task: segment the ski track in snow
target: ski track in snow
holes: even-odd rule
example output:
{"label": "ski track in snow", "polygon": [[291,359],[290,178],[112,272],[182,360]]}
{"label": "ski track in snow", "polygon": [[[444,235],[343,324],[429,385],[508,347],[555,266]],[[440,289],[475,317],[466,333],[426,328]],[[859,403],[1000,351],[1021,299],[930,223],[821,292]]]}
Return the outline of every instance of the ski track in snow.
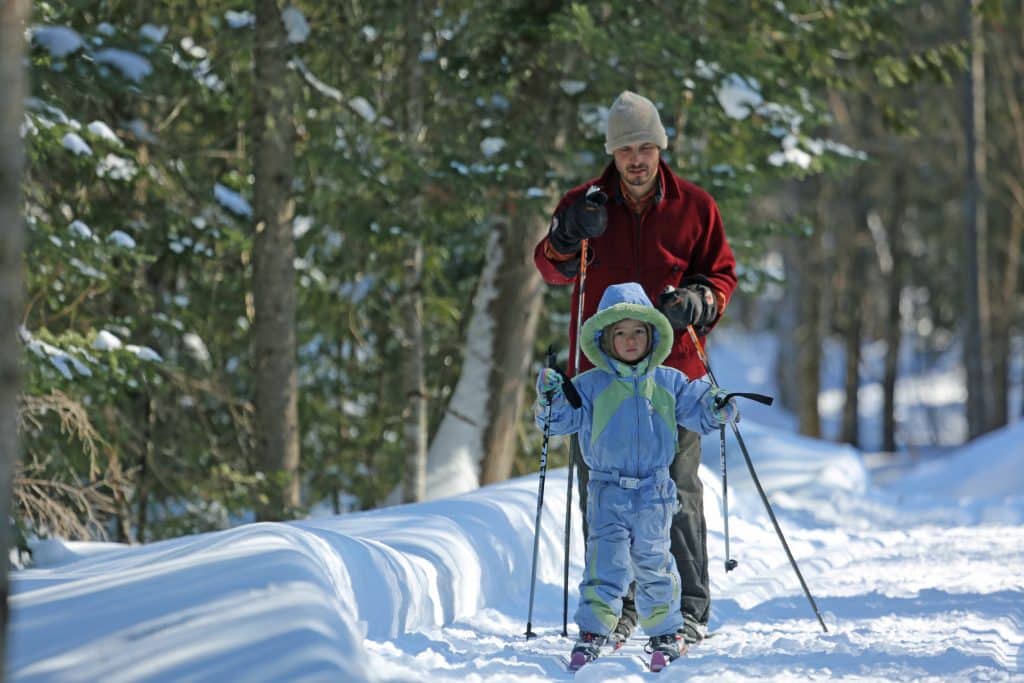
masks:
{"label": "ski track in snow", "polygon": [[[797,528],[782,514],[779,520],[830,632],[823,633],[771,527],[730,522],[731,548],[740,565],[727,575],[722,566],[725,542],[720,532],[708,534],[712,557],[713,637],[690,650],[687,656],[659,674],[647,673],[632,656],[642,653],[643,636],[636,633],[624,650],[598,660],[574,675],[560,662],[573,642],[561,636],[561,585],[540,587],[533,630],[541,635],[527,642],[523,636],[525,616],[488,610],[445,629],[412,634],[390,641],[368,643],[374,668],[388,681],[533,681],[556,680],[595,681],[738,681],[760,680],[929,681],[1024,681],[1024,526],[941,527],[931,523],[916,526],[909,517],[903,525],[884,529],[901,511],[875,504],[885,521],[853,516],[845,527]],[[571,621],[576,595],[574,586],[570,595],[569,636],[577,632]],[[714,517],[717,499],[706,500],[706,512]]]}

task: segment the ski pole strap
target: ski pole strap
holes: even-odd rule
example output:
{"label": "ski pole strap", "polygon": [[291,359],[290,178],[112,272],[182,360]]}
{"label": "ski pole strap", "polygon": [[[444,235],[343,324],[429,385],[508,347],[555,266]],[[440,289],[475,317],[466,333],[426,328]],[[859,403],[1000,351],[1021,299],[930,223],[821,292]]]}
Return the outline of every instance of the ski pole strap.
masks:
{"label": "ski pole strap", "polygon": [[728,393],[715,399],[715,407],[720,408],[727,404],[732,398],[737,397],[749,399],[762,404],[771,406],[773,404],[774,398],[770,396],[756,393],[746,392],[735,392]]}
{"label": "ski pole strap", "polygon": [[595,481],[603,481],[613,483],[624,489],[638,489],[647,486],[659,484],[668,480],[670,476],[668,468],[663,468],[646,477],[632,477],[622,476],[617,470],[607,471],[590,470],[590,480]]}
{"label": "ski pole strap", "polygon": [[562,378],[563,382],[562,386],[564,395],[572,408],[577,409],[582,406],[582,400],[576,388],[571,380],[561,368],[556,367],[554,368]]}

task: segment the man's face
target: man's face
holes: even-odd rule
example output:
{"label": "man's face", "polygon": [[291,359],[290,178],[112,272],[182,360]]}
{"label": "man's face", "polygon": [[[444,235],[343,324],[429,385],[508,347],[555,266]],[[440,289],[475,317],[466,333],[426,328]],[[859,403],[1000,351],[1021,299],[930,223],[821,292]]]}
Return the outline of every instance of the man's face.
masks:
{"label": "man's face", "polygon": [[655,179],[659,161],[660,151],[656,144],[647,142],[621,147],[615,150],[613,155],[616,167],[626,184],[632,187],[646,189]]}

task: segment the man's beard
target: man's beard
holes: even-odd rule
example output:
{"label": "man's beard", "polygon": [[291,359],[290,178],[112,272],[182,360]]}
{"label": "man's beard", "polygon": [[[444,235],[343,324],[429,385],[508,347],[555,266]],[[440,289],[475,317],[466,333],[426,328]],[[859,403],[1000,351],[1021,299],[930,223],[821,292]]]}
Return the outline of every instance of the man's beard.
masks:
{"label": "man's beard", "polygon": [[626,180],[627,184],[641,186],[648,182],[652,176],[652,171],[649,167],[645,166],[640,168],[626,168]]}

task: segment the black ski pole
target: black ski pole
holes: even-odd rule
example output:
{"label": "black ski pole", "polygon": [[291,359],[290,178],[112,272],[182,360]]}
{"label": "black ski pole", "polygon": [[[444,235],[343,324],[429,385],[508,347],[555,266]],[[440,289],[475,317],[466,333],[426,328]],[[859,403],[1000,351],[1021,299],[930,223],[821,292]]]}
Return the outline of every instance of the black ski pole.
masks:
{"label": "black ski pole", "polygon": [[[527,640],[536,636],[532,629],[532,614],[535,594],[536,576],[539,548],[539,540],[550,435],[553,396],[554,390],[545,393],[548,403],[545,419],[540,462],[537,509],[535,521],[535,533],[531,574],[531,582],[527,626],[525,635]],[[556,357],[554,347],[550,346],[546,358],[545,367],[556,369],[562,376],[563,381],[562,389],[568,403],[574,408],[579,408],[581,404],[581,399],[575,387],[564,373],[557,368]],[[566,559],[566,581],[567,583],[568,563]],[[563,636],[567,627],[563,621]],[[568,526],[566,533],[568,538]]]}
{"label": "black ski pole", "polygon": [[[528,615],[525,635],[527,640],[537,635],[532,631],[532,615],[534,602],[540,531],[549,442],[552,411],[552,391],[545,393],[548,403],[545,416],[543,438],[540,459],[539,479],[532,564]],[[546,367],[550,367],[553,363],[554,350],[552,346],[548,351],[546,362]]]}
{"label": "black ski pole", "polygon": [[729,524],[727,471],[726,450],[726,440],[725,425],[720,426],[720,454],[723,498],[722,496],[723,506],[724,532],[725,542],[725,561],[724,565],[727,573],[738,566],[738,562],[730,557],[730,545]]}
{"label": "black ski pole", "polygon": [[[740,447],[750,474],[791,565],[797,576],[804,592],[824,632],[828,632],[827,628],[821,614],[791,551],[766,494],[757,475],[751,458],[743,440],[735,420],[730,418],[729,423]],[[710,366],[708,359],[692,325],[687,329],[710,380],[713,386],[718,388],[719,386]],[[768,399],[761,402],[771,403],[771,398],[748,394],[737,393],[727,395],[717,402],[723,407],[733,396],[741,396],[757,400]]]}

